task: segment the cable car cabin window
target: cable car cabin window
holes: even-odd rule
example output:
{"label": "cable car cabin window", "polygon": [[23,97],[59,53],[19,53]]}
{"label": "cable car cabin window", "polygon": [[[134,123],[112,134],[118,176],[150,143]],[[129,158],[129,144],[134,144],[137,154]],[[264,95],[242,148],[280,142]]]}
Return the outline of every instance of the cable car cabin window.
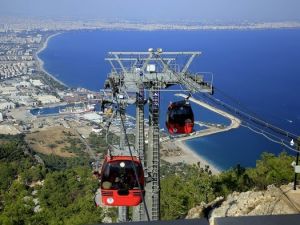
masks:
{"label": "cable car cabin window", "polygon": [[[116,162],[112,162],[108,163],[104,169],[101,182],[102,184],[102,188],[105,189],[115,190],[122,189],[138,189],[138,183],[135,177],[134,169],[132,167],[132,162],[130,161],[114,161]],[[143,185],[142,181],[143,171],[142,167],[138,163],[134,162],[139,179],[140,184],[143,190]],[[122,162],[126,163],[124,167],[121,167],[120,164]]]}
{"label": "cable car cabin window", "polygon": [[182,106],[179,108],[175,108],[170,110],[169,118],[169,122],[179,123],[180,124],[184,124],[187,119],[193,120],[194,118],[193,113],[191,107]]}

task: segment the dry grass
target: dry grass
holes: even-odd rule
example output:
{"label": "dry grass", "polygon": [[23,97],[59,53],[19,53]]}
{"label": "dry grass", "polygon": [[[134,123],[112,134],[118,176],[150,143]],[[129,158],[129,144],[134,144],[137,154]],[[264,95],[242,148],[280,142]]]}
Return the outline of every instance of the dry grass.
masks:
{"label": "dry grass", "polygon": [[66,142],[65,139],[67,135],[72,136],[76,136],[72,130],[71,129],[67,129],[62,126],[57,126],[49,128],[46,130],[42,130],[38,132],[27,134],[25,140],[34,151],[49,155],[52,154],[57,155],[63,157],[72,157],[76,156],[76,154],[65,151],[64,148],[69,147],[70,143]]}

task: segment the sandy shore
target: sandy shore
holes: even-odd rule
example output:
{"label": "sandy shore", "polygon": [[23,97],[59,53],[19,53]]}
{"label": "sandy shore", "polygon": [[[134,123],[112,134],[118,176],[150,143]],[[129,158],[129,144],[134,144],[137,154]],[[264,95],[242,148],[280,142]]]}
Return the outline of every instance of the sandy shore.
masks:
{"label": "sandy shore", "polygon": [[180,149],[181,150],[175,154],[177,155],[167,156],[163,156],[162,159],[170,163],[177,163],[182,162],[190,165],[199,163],[200,161],[200,165],[203,169],[205,166],[206,165],[208,165],[213,174],[217,174],[220,173],[220,170],[211,163],[209,162],[199,155],[188,146],[182,141],[176,141],[172,143],[174,145]]}
{"label": "sandy shore", "polygon": [[40,59],[38,55],[40,54],[38,53],[40,53],[47,48],[49,40],[54,37],[61,34],[62,33],[58,33],[51,35],[47,37],[47,38],[41,47],[36,53],[35,55],[38,62],[38,66],[39,70],[40,70],[49,76],[54,80],[62,85],[66,87],[69,87],[66,84],[61,81],[51,74],[47,72],[44,68],[44,62]]}

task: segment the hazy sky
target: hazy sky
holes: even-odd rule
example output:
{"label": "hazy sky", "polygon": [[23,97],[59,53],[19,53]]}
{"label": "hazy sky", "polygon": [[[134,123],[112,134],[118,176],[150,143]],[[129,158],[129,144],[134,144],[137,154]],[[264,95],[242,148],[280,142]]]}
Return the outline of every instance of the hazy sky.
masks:
{"label": "hazy sky", "polygon": [[134,19],[164,21],[193,20],[200,22],[223,22],[262,21],[291,21],[300,20],[300,0],[105,0],[12,0],[0,0],[0,15],[10,16],[31,17],[73,18],[88,19],[99,19],[103,18],[110,19],[125,19],[130,20]]}

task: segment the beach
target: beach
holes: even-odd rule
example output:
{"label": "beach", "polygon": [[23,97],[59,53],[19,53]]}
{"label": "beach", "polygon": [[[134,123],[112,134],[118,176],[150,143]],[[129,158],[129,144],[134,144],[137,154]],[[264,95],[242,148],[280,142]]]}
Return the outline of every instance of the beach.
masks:
{"label": "beach", "polygon": [[170,154],[166,156],[162,155],[162,159],[168,162],[173,164],[178,163],[185,163],[191,165],[196,164],[200,162],[201,169],[202,168],[203,168],[207,165],[208,165],[210,170],[211,170],[212,174],[218,174],[221,172],[218,168],[198,154],[185,143],[186,142],[180,141],[175,141],[170,144],[174,146],[166,146],[166,148],[170,148],[171,151],[177,148],[179,149],[176,151],[172,151],[176,153]]}
{"label": "beach", "polygon": [[40,59],[38,55],[47,48],[49,40],[54,37],[58,35],[62,34],[61,31],[60,33],[56,33],[49,36],[48,36],[44,42],[41,47],[35,54],[36,60],[37,58],[38,66],[39,70],[43,72],[57,82],[62,85],[66,87],[69,87],[66,84],[61,81],[51,74],[47,72],[44,68],[44,64],[43,60]]}

